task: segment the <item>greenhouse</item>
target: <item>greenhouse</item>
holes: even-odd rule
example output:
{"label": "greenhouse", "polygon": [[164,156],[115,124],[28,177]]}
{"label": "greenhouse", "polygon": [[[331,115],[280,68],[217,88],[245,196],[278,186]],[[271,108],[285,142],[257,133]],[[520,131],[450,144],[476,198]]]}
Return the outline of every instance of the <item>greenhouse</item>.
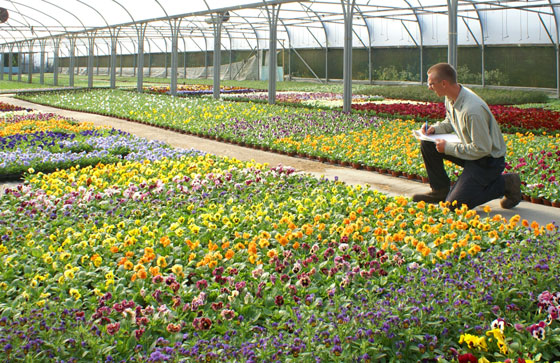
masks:
{"label": "greenhouse", "polygon": [[5,362],[560,362],[560,66],[560,0],[432,0],[193,0],[186,2],[166,0],[0,0],[0,359]]}

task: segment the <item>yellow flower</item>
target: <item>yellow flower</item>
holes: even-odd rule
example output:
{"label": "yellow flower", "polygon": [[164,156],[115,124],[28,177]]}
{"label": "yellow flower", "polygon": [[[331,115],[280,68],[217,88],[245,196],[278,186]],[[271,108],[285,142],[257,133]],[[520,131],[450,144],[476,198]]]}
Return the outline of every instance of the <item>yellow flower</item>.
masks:
{"label": "yellow flower", "polygon": [[158,257],[157,261],[157,265],[161,268],[163,268],[167,267],[167,263],[165,257],[161,256],[159,257]]}
{"label": "yellow flower", "polygon": [[69,291],[70,296],[74,298],[76,300],[80,299],[81,295],[77,289],[71,288]]}
{"label": "yellow flower", "polygon": [[183,266],[178,264],[174,264],[171,269],[173,273],[177,276],[182,277],[184,277]]}
{"label": "yellow flower", "polygon": [[64,273],[64,277],[67,279],[73,279],[75,276],[73,270],[66,270]]}

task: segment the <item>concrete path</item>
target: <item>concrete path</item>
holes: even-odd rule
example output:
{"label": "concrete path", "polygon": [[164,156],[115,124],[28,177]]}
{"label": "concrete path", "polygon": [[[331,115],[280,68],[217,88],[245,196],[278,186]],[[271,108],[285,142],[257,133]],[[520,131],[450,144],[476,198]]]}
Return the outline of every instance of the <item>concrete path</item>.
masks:
{"label": "concrete path", "polygon": [[[65,110],[35,104],[15,99],[8,95],[0,96],[0,101],[45,112],[52,112],[81,121],[91,122],[100,126],[109,126],[126,131],[145,138],[164,141],[175,147],[190,149],[190,148],[245,161],[253,160],[260,163],[268,163],[272,165],[280,164],[293,167],[299,172],[311,174],[318,177],[323,176],[332,179],[337,178],[349,184],[369,185],[373,188],[391,196],[398,195],[411,196],[416,193],[424,192],[429,190],[429,185],[403,178],[397,178],[368,171],[336,166],[302,158],[292,157],[231,144],[179,133],[158,128],[104,116]],[[492,208],[491,214],[500,214],[508,219],[513,216],[518,214],[529,222],[536,221],[540,224],[555,222],[560,223],[560,209],[526,202],[521,202],[517,207],[510,210],[505,210],[500,207],[498,199],[486,204]],[[481,206],[475,209],[485,216]],[[8,183],[7,186],[12,186],[17,183]]]}

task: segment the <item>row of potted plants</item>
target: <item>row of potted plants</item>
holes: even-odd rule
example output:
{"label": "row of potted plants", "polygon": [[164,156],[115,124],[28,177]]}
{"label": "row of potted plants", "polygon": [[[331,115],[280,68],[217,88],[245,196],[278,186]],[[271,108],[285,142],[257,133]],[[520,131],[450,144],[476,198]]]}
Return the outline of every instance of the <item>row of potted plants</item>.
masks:
{"label": "row of potted plants", "polygon": [[[190,85],[186,84],[178,84],[177,87],[177,94],[183,96],[191,96],[213,94],[213,85],[195,84]],[[220,86],[220,93],[233,94],[240,94],[256,92],[261,90],[257,90],[249,88],[233,86]],[[161,86],[154,86],[144,87],[142,91],[146,92],[160,94],[170,94],[170,86],[166,85]]]}
{"label": "row of potted plants", "polygon": [[87,123],[80,123],[51,114],[30,114],[23,116],[10,118],[0,124],[0,180],[18,180],[30,167],[37,171],[47,172],[79,165],[94,165],[98,163],[110,163],[123,160],[156,159],[190,153],[190,151],[174,149],[161,142],[150,141],[122,131],[106,128],[99,128]]}
{"label": "row of potted plants", "polygon": [[[328,160],[349,165],[403,174],[410,178],[421,179],[426,176],[419,150],[419,144],[412,136],[412,129],[419,127],[415,121],[389,120],[361,114],[345,114],[340,112],[315,110],[258,104],[219,102],[208,99],[181,99],[162,96],[125,93],[118,91],[101,91],[94,92],[44,96],[26,96],[31,100],[59,106],[108,114],[173,130],[288,154],[316,158],[322,161]],[[558,135],[537,135],[530,133],[505,134],[508,144],[507,167],[522,174],[523,192],[528,198],[556,205],[559,200],[558,191],[559,170],[557,161],[560,142]],[[523,161],[530,152],[538,153],[545,152],[541,163],[528,164]],[[449,173],[453,180],[461,170],[449,164]]]}
{"label": "row of potted plants", "polygon": [[[542,108],[521,108],[512,106],[494,105],[489,105],[490,110],[498,122],[505,131],[513,132],[520,131],[530,131],[555,132],[560,131],[560,112],[555,111]],[[404,102],[391,104],[377,103],[353,104],[352,108],[356,110],[364,111],[382,116],[399,117],[406,117],[420,120],[424,119],[433,120],[441,120],[445,118],[445,107],[443,103],[414,103]]]}

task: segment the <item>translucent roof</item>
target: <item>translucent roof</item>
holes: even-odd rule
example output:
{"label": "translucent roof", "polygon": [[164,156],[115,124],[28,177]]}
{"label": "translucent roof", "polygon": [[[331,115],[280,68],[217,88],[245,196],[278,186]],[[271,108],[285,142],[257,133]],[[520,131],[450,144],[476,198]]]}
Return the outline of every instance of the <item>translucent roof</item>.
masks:
{"label": "translucent roof", "polygon": [[[268,11],[275,5],[279,10],[277,37],[280,47],[342,47],[344,42],[344,18],[343,7],[340,0],[317,0],[303,1],[281,0],[271,1],[243,0],[65,0],[0,0],[0,7],[8,11],[8,20],[0,24],[0,47],[4,50],[40,51],[41,45],[50,50],[60,41],[61,56],[68,51],[71,41],[75,41],[78,55],[88,54],[88,39],[95,39],[96,54],[108,54],[111,36],[117,37],[119,42],[118,53],[135,53],[138,42],[138,31],[145,27],[146,52],[170,52],[172,30],[177,29],[179,36],[179,49],[185,51],[213,49],[213,14],[228,12],[229,20],[222,25],[222,49],[268,49],[269,29]],[[493,1],[458,0],[458,45],[497,44],[549,44],[557,42],[558,9],[560,0]],[[353,23],[355,47],[434,45],[446,45],[448,41],[448,0],[355,0]]]}

